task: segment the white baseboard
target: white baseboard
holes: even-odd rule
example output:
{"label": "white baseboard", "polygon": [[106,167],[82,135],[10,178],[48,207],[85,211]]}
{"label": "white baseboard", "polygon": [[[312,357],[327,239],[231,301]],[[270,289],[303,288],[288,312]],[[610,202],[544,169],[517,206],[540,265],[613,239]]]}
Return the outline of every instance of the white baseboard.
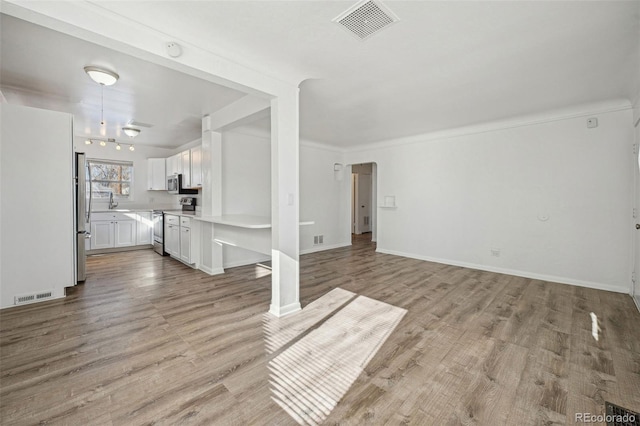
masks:
{"label": "white baseboard", "polygon": [[301,306],[299,302],[297,302],[282,307],[278,307],[271,304],[270,307],[269,312],[277,317],[282,317],[301,310]]}
{"label": "white baseboard", "polygon": [[320,245],[314,246],[310,248],[300,250],[300,255],[313,253],[328,250],[345,247],[353,245],[349,242],[347,243],[341,243],[330,245]]}
{"label": "white baseboard", "polygon": [[203,265],[199,265],[199,267],[198,269],[210,275],[215,275],[222,274],[225,272],[223,268],[217,268],[215,269],[209,268]]}
{"label": "white baseboard", "polygon": [[438,263],[498,273],[551,282],[574,285],[584,287],[621,293],[629,293],[630,289],[603,283],[578,280],[571,278],[541,274],[525,271],[515,270],[484,265],[457,261],[453,260],[436,258],[380,248],[377,248],[377,252]]}

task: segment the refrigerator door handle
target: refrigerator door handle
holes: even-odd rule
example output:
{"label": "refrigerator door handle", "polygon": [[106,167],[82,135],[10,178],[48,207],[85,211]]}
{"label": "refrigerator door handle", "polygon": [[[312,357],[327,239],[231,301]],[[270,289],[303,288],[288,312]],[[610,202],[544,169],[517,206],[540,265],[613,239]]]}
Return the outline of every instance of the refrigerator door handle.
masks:
{"label": "refrigerator door handle", "polygon": [[91,166],[89,161],[87,161],[86,167],[87,167],[89,178],[88,182],[89,184],[89,190],[88,188],[89,196],[89,200],[88,209],[86,213],[86,222],[89,223],[91,218],[92,202],[92,179]]}

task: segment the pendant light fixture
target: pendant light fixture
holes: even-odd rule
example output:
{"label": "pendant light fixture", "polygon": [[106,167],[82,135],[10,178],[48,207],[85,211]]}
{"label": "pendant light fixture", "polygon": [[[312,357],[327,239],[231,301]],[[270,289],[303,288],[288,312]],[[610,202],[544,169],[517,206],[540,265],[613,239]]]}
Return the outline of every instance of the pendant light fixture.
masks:
{"label": "pendant light fixture", "polygon": [[[94,66],[87,66],[83,69],[91,79],[100,85],[101,89],[101,126],[104,126],[104,98],[103,94],[104,90],[104,86],[110,86],[116,83],[120,76],[115,72]],[[95,141],[99,143],[100,146],[105,147],[109,143],[115,144],[116,150],[120,151],[122,148],[121,144],[111,137],[107,139],[87,139],[84,143],[88,145],[91,144]],[[124,127],[123,130],[125,134],[132,138],[136,136],[140,133],[139,129],[131,127]],[[133,145],[129,145],[129,150],[134,151],[135,149]]]}

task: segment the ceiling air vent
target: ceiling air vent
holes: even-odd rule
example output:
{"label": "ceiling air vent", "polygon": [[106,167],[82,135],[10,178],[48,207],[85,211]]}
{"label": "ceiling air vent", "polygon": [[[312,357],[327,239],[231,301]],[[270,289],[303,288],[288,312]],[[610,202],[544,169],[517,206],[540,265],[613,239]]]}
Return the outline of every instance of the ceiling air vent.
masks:
{"label": "ceiling air vent", "polygon": [[390,9],[379,1],[369,0],[364,0],[357,3],[337,17],[332,20],[337,23],[361,40],[365,40],[385,28],[398,21],[399,19]]}

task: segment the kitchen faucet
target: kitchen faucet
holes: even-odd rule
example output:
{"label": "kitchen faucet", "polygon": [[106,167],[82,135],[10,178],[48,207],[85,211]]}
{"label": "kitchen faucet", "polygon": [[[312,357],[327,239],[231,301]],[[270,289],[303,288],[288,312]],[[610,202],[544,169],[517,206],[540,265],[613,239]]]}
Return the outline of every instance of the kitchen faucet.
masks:
{"label": "kitchen faucet", "polygon": [[113,192],[110,192],[109,195],[109,209],[113,209],[118,206],[118,203],[116,202],[114,202],[113,196]]}

